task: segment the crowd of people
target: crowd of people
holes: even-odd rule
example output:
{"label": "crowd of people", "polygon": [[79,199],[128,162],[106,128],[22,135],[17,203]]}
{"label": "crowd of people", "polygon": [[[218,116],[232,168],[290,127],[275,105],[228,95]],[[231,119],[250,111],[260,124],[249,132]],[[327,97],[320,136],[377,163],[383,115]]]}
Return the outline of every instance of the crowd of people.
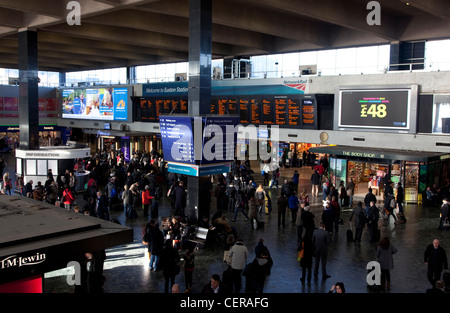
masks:
{"label": "crowd of people", "polygon": [[[63,175],[54,176],[50,169],[45,183],[29,181],[25,183],[22,176],[16,179],[16,191],[25,196],[106,220],[112,220],[112,210],[123,210],[127,219],[136,219],[141,213],[147,222],[143,226],[142,241],[148,247],[149,271],[162,271],[165,280],[164,292],[180,292],[175,277],[184,272],[185,292],[193,292],[193,275],[198,246],[192,243],[198,226],[209,229],[204,246],[219,245],[224,247],[223,259],[228,268],[220,275],[215,273],[201,291],[206,293],[241,292],[243,285],[242,280],[245,276],[245,293],[262,293],[266,279],[270,274],[274,261],[262,238],[255,248],[255,258],[249,261],[249,252],[237,230],[233,225],[240,212],[248,222],[250,231],[258,229],[260,214],[270,214],[272,203],[265,186],[280,188],[277,204],[277,227],[285,227],[287,219],[296,227],[299,265],[302,269],[301,283],[310,283],[313,275],[316,280],[320,271],[324,280],[331,277],[326,265],[332,234],[337,233],[342,222],[341,211],[344,205],[352,209],[349,219],[356,229],[350,241],[360,242],[363,231],[367,225],[370,243],[376,243],[376,256],[381,266],[381,282],[385,291],[391,287],[390,271],[393,267],[393,256],[398,250],[389,241],[388,237],[380,238],[379,220],[383,213],[386,221],[392,215],[397,223],[393,210],[396,205],[402,214],[402,192],[398,190],[395,205],[391,203],[392,185],[386,186],[383,208],[377,207],[377,199],[370,189],[364,199],[353,206],[354,184],[350,181],[345,188],[342,184],[337,188],[328,182],[326,168],[327,158],[314,161],[312,157],[305,165],[311,165],[311,196],[306,188],[299,189],[299,173],[295,169],[293,176],[279,184],[280,174],[279,168],[270,173],[272,178],[270,183],[256,184],[255,174],[248,160],[234,163],[229,174],[211,177],[209,189],[216,199],[216,210],[212,216],[204,216],[193,226],[186,215],[187,191],[185,176],[168,172],[162,156],[156,152],[145,153],[135,152],[130,161],[125,161],[123,154],[112,151],[99,151],[89,158],[74,160],[73,168],[67,169]],[[447,268],[445,252],[441,247],[437,253],[428,246],[424,261],[429,265],[429,278],[433,291],[441,285],[441,271]],[[73,173],[78,170],[90,171],[89,178],[81,195],[86,203],[82,208],[76,201],[79,191],[74,190],[78,180]],[[310,204],[319,199],[319,192],[323,193],[323,209],[317,226]],[[160,216],[158,208],[161,198],[169,198],[172,216]],[[345,292],[344,282],[338,282],[331,287],[330,292]],[[12,180],[6,171],[3,176],[3,188],[7,190],[7,182]],[[343,194],[351,199],[348,203],[344,203]],[[448,217],[448,205],[445,198],[446,212]]]}

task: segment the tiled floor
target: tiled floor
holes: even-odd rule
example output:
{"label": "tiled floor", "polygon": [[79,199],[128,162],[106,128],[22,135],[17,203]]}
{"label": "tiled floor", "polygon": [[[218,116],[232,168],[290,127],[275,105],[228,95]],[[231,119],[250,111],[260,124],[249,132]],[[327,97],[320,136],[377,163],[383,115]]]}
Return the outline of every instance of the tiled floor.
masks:
{"label": "tiled floor", "polygon": [[[264,292],[269,293],[323,293],[328,291],[331,285],[338,281],[344,281],[347,293],[369,293],[366,282],[367,271],[366,266],[368,262],[375,260],[375,244],[369,244],[367,230],[364,231],[361,243],[347,242],[345,233],[349,227],[348,219],[350,212],[347,208],[343,210],[342,215],[344,222],[337,233],[333,235],[327,262],[327,269],[331,277],[323,282],[319,273],[319,280],[314,280],[309,284],[302,285],[300,281],[301,269],[296,259],[297,252],[296,227],[290,223],[290,214],[287,214],[287,225],[283,228],[277,228],[276,204],[280,191],[275,189],[266,189],[275,205],[271,215],[261,215],[261,220],[265,221],[265,228],[254,231],[250,229],[250,224],[244,220],[243,215],[238,215],[237,221],[232,224],[243,239],[250,253],[249,262],[254,258],[254,249],[259,239],[263,237],[265,245],[269,248],[274,262],[271,274],[266,281]],[[404,225],[395,225],[392,218],[387,225],[381,227],[382,236],[388,236],[394,246],[398,247],[398,253],[394,255],[394,268],[391,272],[391,293],[424,293],[430,285],[426,277],[427,268],[423,261],[423,254],[427,245],[435,238],[440,238],[443,249],[450,253],[450,232],[438,230],[439,208],[412,204],[407,204],[404,209],[408,222]],[[121,223],[134,229],[134,242],[107,250],[107,259],[104,264],[105,286],[108,293],[162,293],[164,289],[164,279],[161,272],[149,271],[145,247],[141,242],[141,227],[147,221],[141,216],[134,220],[127,220],[121,210],[111,212]],[[196,257],[192,293],[199,293],[213,273],[222,274],[226,267],[222,260],[223,247],[200,249]],[[63,269],[46,274],[44,283],[45,293],[73,293],[73,287],[68,285],[66,278],[72,269]],[[298,169],[301,175],[299,189],[305,187],[310,192],[310,177],[312,172],[310,166]],[[318,199],[312,198],[312,211],[315,215],[316,227],[320,220],[322,211],[321,194]],[[294,169],[281,169],[280,181],[291,179]],[[169,207],[164,199],[160,205],[160,216],[167,216],[171,214]],[[184,291],[184,274],[180,273],[175,279]],[[9,167],[15,162],[10,156]],[[261,176],[255,173],[256,178],[261,181]],[[230,213],[228,219],[233,219]]]}

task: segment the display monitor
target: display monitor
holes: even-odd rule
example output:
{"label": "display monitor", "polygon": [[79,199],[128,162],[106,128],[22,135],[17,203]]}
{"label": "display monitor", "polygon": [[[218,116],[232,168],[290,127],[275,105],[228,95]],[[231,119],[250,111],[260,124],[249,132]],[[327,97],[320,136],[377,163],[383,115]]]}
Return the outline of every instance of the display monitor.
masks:
{"label": "display monitor", "polygon": [[417,85],[410,86],[374,87],[337,87],[336,96],[338,100],[338,107],[335,111],[335,129],[357,130],[361,129],[378,131],[401,132],[416,133],[417,104]]}
{"label": "display monitor", "polygon": [[129,121],[128,106],[128,100],[131,95],[131,87],[114,87],[108,86],[106,87],[95,87],[64,89],[61,91],[62,95],[61,106],[61,115],[63,119],[105,120],[110,121]]}

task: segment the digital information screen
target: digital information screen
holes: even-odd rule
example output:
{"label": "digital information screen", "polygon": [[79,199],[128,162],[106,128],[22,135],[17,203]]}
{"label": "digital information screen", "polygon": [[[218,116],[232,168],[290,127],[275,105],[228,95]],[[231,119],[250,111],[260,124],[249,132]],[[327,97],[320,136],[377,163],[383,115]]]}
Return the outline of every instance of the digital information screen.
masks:
{"label": "digital information screen", "polygon": [[[245,125],[276,125],[284,127],[318,129],[317,102],[313,95],[284,95],[280,96],[268,95],[261,96],[212,96],[211,101],[210,114],[224,116],[240,116],[240,124]],[[135,108],[134,115],[135,121],[150,122],[158,122],[160,115],[179,114],[187,114],[187,98],[171,97],[133,97],[133,101]]]}
{"label": "digital information screen", "polygon": [[168,162],[175,162],[180,163],[195,164],[194,142],[193,133],[192,117],[184,116],[160,116],[159,119],[162,145],[164,154],[164,160]]}
{"label": "digital information screen", "polygon": [[[237,139],[237,131],[235,126],[239,125],[239,116],[233,116],[195,117],[187,116],[159,116],[162,145],[165,161],[177,163],[201,165],[213,164],[234,161],[235,153],[235,147]],[[196,156],[194,144],[196,137],[194,133],[196,124],[194,123],[199,123],[201,133],[198,138],[202,140],[199,144],[201,145],[202,156]]]}
{"label": "digital information screen", "polygon": [[303,128],[312,128],[316,129],[317,121],[317,115],[315,101],[313,98],[303,98],[302,101],[301,112],[301,116],[302,124]]}
{"label": "digital information screen", "polygon": [[151,97],[132,97],[134,108],[135,106],[134,119],[135,121],[150,122],[158,122],[160,115],[177,114],[188,114],[188,104],[187,97],[157,97],[159,98]]}
{"label": "digital information screen", "polygon": [[340,91],[339,127],[350,127],[371,128],[388,129],[409,130],[410,112],[410,89],[399,89],[397,90],[346,90]]}
{"label": "digital information screen", "polygon": [[121,121],[128,121],[128,106],[129,88],[118,88],[106,87],[104,88],[85,88],[63,89],[62,92],[62,101],[61,106],[62,118],[73,119],[100,120]]}

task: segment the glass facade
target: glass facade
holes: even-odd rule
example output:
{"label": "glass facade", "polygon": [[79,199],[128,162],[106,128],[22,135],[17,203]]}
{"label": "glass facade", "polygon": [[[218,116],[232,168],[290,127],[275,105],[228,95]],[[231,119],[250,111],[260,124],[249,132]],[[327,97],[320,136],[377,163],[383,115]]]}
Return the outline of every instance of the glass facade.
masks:
{"label": "glass facade", "polygon": [[[251,78],[264,78],[297,77],[301,75],[300,67],[313,65],[317,67],[317,75],[334,75],[371,74],[382,73],[388,69],[390,60],[390,45],[385,45],[299,52],[254,56],[250,58],[252,69]],[[188,62],[179,62],[175,63],[136,66],[135,76],[128,80],[126,67],[85,71],[70,72],[66,73],[66,85],[76,84],[80,82],[88,82],[106,84],[146,83],[176,81],[176,74],[189,73]],[[426,42],[426,60],[425,71],[439,71],[450,70],[450,61],[446,52],[450,49],[450,40],[438,40]],[[41,80],[40,86],[59,87],[59,73],[39,71],[39,76]],[[9,77],[20,77],[17,69],[0,68],[0,84],[9,84]],[[212,60],[211,71],[215,78],[223,77],[223,59]],[[220,77],[215,75],[217,71],[221,73]]]}

